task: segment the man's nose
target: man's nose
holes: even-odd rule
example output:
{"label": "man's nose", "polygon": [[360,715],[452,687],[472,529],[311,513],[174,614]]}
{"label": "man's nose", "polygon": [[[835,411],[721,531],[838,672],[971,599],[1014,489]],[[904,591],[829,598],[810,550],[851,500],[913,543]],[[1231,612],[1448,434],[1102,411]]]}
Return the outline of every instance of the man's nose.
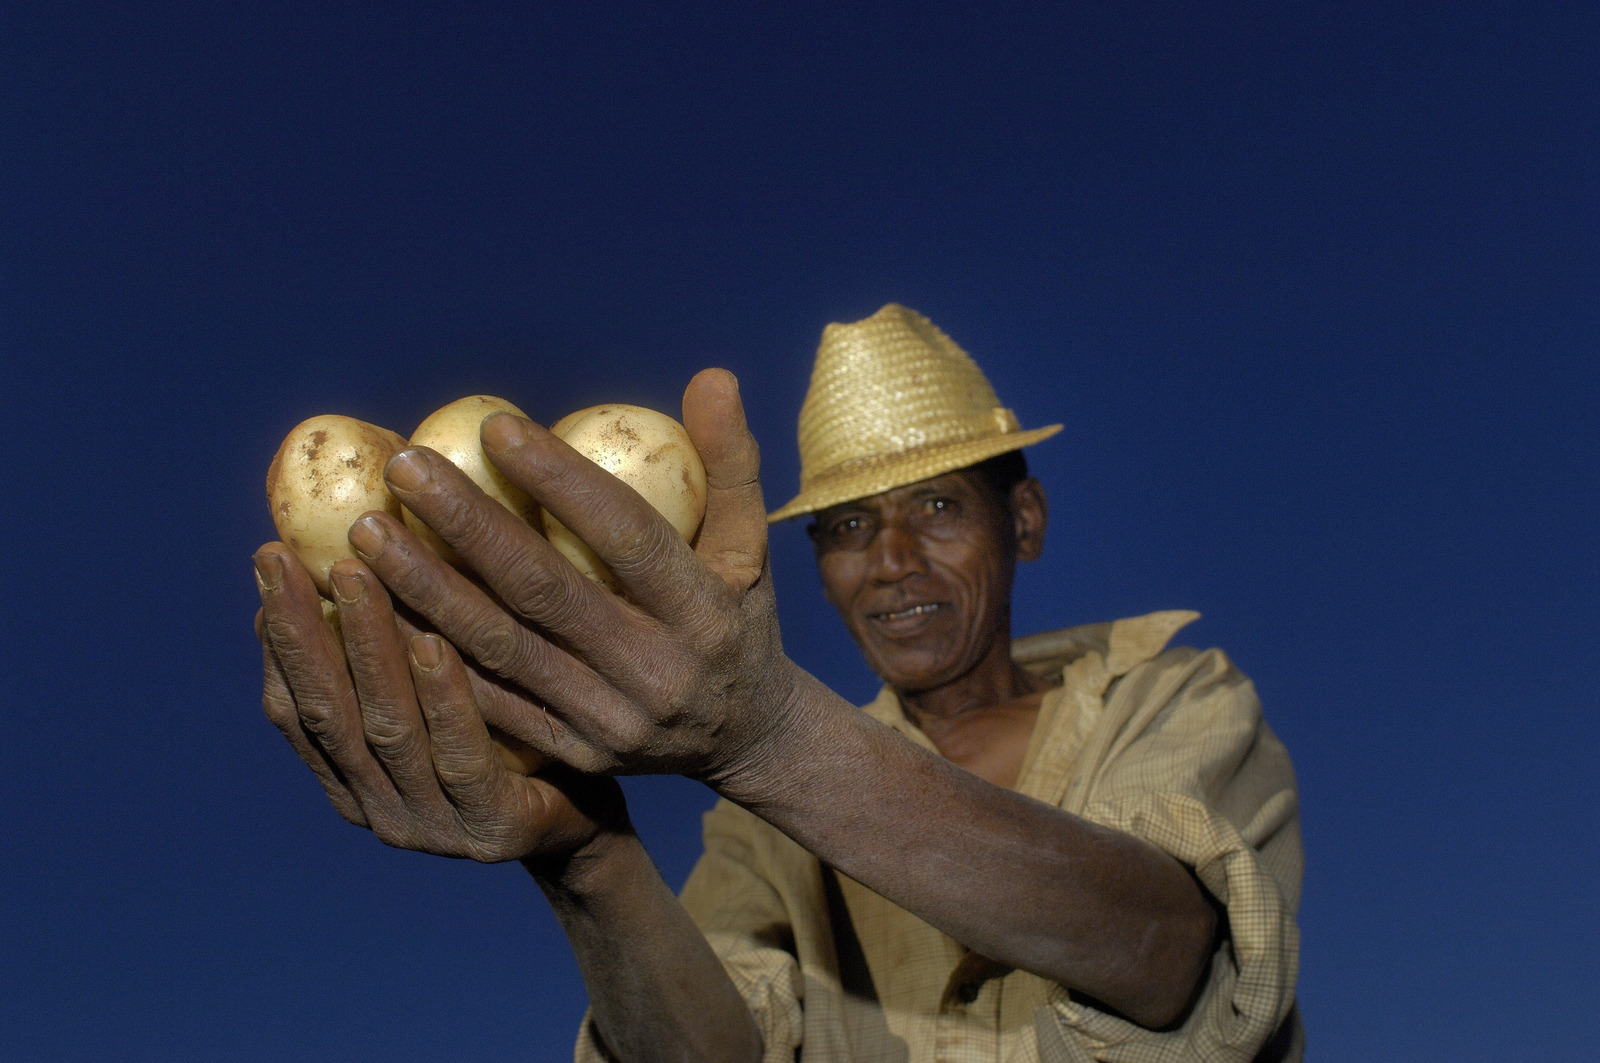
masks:
{"label": "man's nose", "polygon": [[897,522],[886,522],[875,537],[870,549],[870,577],[880,582],[894,582],[925,570],[925,561],[922,555],[919,538],[909,529]]}

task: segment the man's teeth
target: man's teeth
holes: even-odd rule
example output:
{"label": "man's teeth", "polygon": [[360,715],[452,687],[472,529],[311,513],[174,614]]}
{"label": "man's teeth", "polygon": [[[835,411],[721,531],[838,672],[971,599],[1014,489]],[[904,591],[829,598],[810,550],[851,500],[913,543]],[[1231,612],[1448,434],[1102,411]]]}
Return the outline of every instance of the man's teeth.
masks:
{"label": "man's teeth", "polygon": [[939,603],[931,603],[927,604],[914,606],[902,611],[878,614],[879,618],[890,620],[901,620],[933,612],[939,608]]}

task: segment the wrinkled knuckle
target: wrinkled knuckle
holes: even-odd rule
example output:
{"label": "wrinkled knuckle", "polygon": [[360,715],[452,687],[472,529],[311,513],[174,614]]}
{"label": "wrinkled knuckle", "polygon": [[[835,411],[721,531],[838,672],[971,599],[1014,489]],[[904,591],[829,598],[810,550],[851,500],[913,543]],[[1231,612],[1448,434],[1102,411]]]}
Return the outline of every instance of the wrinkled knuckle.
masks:
{"label": "wrinkled knuckle", "polygon": [[656,730],[653,723],[632,715],[627,715],[612,725],[611,729],[610,744],[620,760],[624,761],[649,749]]}
{"label": "wrinkled knuckle", "polygon": [[697,709],[705,700],[698,689],[692,692],[682,687],[671,691],[664,703],[664,715],[659,722],[661,727],[672,728],[693,727],[697,714]]}
{"label": "wrinkled knuckle", "polygon": [[454,543],[458,540],[472,535],[476,522],[474,518],[474,499],[461,493],[445,490],[441,486],[431,485],[415,501],[412,509],[430,527],[445,540]]}
{"label": "wrinkled knuckle", "polygon": [[622,578],[645,573],[659,566],[669,551],[682,542],[676,531],[663,519],[649,521],[638,527],[615,550],[609,565]]}
{"label": "wrinkled knuckle", "polygon": [[482,618],[471,628],[466,642],[472,656],[480,665],[497,674],[505,675],[513,671],[526,655],[524,632],[510,617],[494,612]]}
{"label": "wrinkled knuckle", "polygon": [[503,463],[490,459],[509,480],[536,498],[542,495],[550,497],[570,493],[574,476],[574,467],[567,461],[528,460],[531,455],[525,450],[520,450]]}
{"label": "wrinkled knuckle", "polygon": [[520,854],[516,852],[505,824],[499,823],[488,825],[468,823],[466,827],[467,837],[464,849],[466,855],[478,862],[487,864],[503,862]]}
{"label": "wrinkled knuckle", "polygon": [[482,771],[475,765],[447,763],[436,765],[436,773],[441,786],[462,803],[470,807],[479,807],[487,789],[487,781]]}
{"label": "wrinkled knuckle", "polygon": [[521,854],[510,851],[503,841],[497,840],[485,843],[475,842],[466,847],[465,855],[482,864],[498,864],[514,858]]}
{"label": "wrinkled knuckle", "polygon": [[307,735],[321,744],[326,748],[327,741],[337,736],[337,727],[332,713],[320,707],[312,705],[301,705],[297,713],[300,725]]}
{"label": "wrinkled knuckle", "polygon": [[366,719],[364,730],[367,743],[377,755],[387,761],[399,761],[407,759],[419,751],[421,739],[414,730],[387,716]]}
{"label": "wrinkled knuckle", "polygon": [[299,705],[298,718],[302,731],[318,747],[333,756],[343,747],[347,747],[354,736],[347,722],[355,710],[353,704],[345,711],[331,701],[318,699]]}
{"label": "wrinkled knuckle", "polygon": [[717,647],[729,647],[743,644],[744,631],[740,619],[735,613],[723,610],[709,611],[708,625],[710,642]]}
{"label": "wrinkled knuckle", "polygon": [[740,643],[741,634],[736,620],[720,610],[704,609],[696,612],[687,625],[684,636],[695,655],[703,660],[721,657]]}
{"label": "wrinkled knuckle", "polygon": [[537,610],[530,611],[529,618],[546,630],[558,632],[562,631],[581,630],[592,613],[593,608],[591,595],[609,593],[600,590],[599,586],[586,577],[575,572],[571,574],[570,587],[563,593],[553,594],[543,602]]}
{"label": "wrinkled knuckle", "polygon": [[271,610],[266,613],[262,626],[267,643],[271,646],[283,664],[288,667],[290,662],[299,656],[299,648],[307,633],[294,615],[283,611]]}
{"label": "wrinkled knuckle", "polygon": [[533,564],[517,564],[510,567],[510,574],[500,580],[496,588],[505,604],[519,615],[549,623],[553,614],[564,611],[560,603],[559,579],[544,566]]}
{"label": "wrinkled knuckle", "polygon": [[652,707],[652,715],[657,726],[669,726],[682,719],[686,711],[693,703],[689,686],[682,676],[675,673],[669,674],[662,670],[653,670],[642,681],[643,702]]}
{"label": "wrinkled knuckle", "polygon": [[278,690],[268,690],[263,693],[262,708],[267,719],[280,730],[286,731],[297,723],[297,714],[295,705],[290,697]]}
{"label": "wrinkled knuckle", "polygon": [[[533,533],[522,523],[511,524],[505,519],[508,515],[499,503],[488,499],[482,499],[476,506],[464,505],[459,522],[447,536],[441,533],[461,555],[473,560],[474,567],[500,569],[519,567],[517,563],[523,552],[524,544],[517,541],[512,533],[513,529]],[[486,515],[480,506],[493,506],[498,512]]]}
{"label": "wrinkled knuckle", "polygon": [[373,565],[386,586],[407,603],[426,612],[439,600],[441,589],[437,577],[431,570],[426,559],[420,558],[409,543],[398,543]]}

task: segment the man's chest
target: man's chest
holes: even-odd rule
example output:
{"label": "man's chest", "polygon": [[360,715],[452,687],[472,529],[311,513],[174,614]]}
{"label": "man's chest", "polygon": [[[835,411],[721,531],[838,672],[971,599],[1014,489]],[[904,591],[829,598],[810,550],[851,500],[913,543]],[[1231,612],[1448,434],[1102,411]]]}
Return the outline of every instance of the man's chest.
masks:
{"label": "man's chest", "polygon": [[947,721],[928,721],[923,729],[938,752],[953,763],[993,784],[1013,789],[1021,771],[1040,708],[1041,693],[1005,704],[977,709]]}

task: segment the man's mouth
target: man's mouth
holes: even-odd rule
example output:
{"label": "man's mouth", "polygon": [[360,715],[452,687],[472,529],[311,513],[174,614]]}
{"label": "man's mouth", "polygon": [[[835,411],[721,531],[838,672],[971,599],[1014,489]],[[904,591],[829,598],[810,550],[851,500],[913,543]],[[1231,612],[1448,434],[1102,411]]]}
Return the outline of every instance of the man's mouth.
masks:
{"label": "man's mouth", "polygon": [[894,622],[927,615],[943,608],[943,603],[936,602],[912,606],[900,611],[875,613],[871,614],[873,620]]}

